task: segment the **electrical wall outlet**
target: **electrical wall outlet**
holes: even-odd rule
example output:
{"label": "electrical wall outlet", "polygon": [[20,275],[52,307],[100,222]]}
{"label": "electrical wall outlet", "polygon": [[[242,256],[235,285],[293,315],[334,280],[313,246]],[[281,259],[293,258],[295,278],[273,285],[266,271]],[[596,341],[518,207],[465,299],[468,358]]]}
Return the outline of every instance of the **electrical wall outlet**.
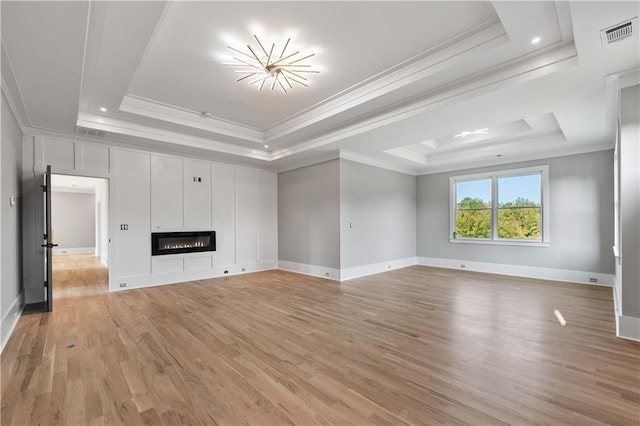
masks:
{"label": "electrical wall outlet", "polygon": [[330,272],[325,272],[325,276],[328,277],[330,277]]}
{"label": "electrical wall outlet", "polygon": [[593,277],[590,277],[589,280],[590,283],[597,283],[598,281],[598,279]]}
{"label": "electrical wall outlet", "polygon": [[122,288],[123,288],[127,287],[127,283],[119,283],[119,287]]}
{"label": "electrical wall outlet", "polygon": [[463,269],[467,268],[466,267],[466,265],[464,264],[460,264],[460,268]]}

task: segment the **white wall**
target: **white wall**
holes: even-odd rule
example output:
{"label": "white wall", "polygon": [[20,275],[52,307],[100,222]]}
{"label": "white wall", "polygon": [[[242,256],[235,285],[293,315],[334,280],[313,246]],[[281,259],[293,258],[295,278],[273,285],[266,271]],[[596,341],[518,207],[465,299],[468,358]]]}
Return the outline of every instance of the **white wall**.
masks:
{"label": "white wall", "polygon": [[347,160],[340,160],[340,252],[341,280],[415,263],[416,249],[416,177]]}
{"label": "white wall", "polygon": [[[110,252],[110,291],[172,283],[275,268],[277,264],[277,185],[275,173],[262,169],[239,166],[141,150],[124,149],[105,140],[100,145],[80,140],[38,136],[25,139],[23,151],[26,162],[24,166],[24,181],[28,181],[42,172],[47,164],[51,164],[53,173],[109,178],[109,208],[110,250],[102,247],[102,252]],[[154,197],[167,197],[166,201],[174,202],[182,207],[172,210],[171,228],[162,231],[196,230],[192,224],[206,219],[206,226],[197,226],[198,230],[215,230],[219,241],[217,252],[210,252],[179,255],[151,256],[152,217],[159,217],[160,210],[152,211],[152,192]],[[168,159],[179,169],[183,166],[185,175],[178,169],[176,177],[182,183],[168,191],[152,179],[151,159],[156,163],[159,158]],[[192,191],[184,191],[185,177],[197,166],[194,173],[205,179],[191,190],[200,191],[205,184],[211,194],[211,202],[201,203],[201,196],[194,197]],[[209,210],[206,214],[192,217],[193,204],[206,205]],[[39,257],[32,250],[28,254],[34,263]],[[126,230],[119,229],[122,224],[128,225]],[[34,290],[40,289],[34,280]]]}
{"label": "white wall", "polygon": [[[4,347],[16,323],[23,305],[22,292],[22,276],[21,203],[21,151],[22,133],[3,94],[2,93],[1,118],[0,171],[1,180],[0,189],[0,220],[1,224],[0,237],[0,280],[0,350]],[[16,197],[15,205],[10,205],[10,197]]]}
{"label": "white wall", "polygon": [[[462,262],[469,270],[469,262],[486,263],[495,268],[493,272],[510,271],[524,275],[556,271],[557,275],[543,276],[547,278],[589,283],[589,277],[596,277],[601,284],[613,285],[614,263],[612,248],[613,239],[613,151],[591,153],[504,165],[503,169],[549,164],[549,179],[550,205],[544,207],[550,210],[550,247],[530,247],[450,243],[449,238],[449,177],[501,169],[497,167],[491,167],[420,176],[417,183],[418,193],[418,256],[441,262],[448,261],[457,268]],[[502,269],[496,265],[512,265]]]}
{"label": "white wall", "polygon": [[69,192],[65,192],[53,191],[51,196],[52,206],[52,227],[54,243],[59,245],[56,249],[56,253],[75,252],[84,252],[89,253],[95,251],[96,239],[96,205],[95,194],[91,193]]}

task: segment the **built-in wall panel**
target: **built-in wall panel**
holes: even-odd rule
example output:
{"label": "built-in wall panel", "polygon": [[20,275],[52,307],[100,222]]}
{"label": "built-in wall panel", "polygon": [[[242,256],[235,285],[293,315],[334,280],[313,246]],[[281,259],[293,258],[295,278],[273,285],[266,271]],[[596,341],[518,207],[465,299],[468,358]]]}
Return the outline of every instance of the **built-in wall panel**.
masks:
{"label": "built-in wall panel", "polygon": [[236,261],[238,265],[257,263],[257,235],[258,179],[258,170],[241,167],[236,167]]}
{"label": "built-in wall panel", "polygon": [[94,172],[106,173],[110,171],[110,167],[109,148],[101,146],[86,144],[76,144],[76,158],[80,161],[76,161],[82,170]]}
{"label": "built-in wall panel", "polygon": [[235,204],[235,167],[230,165],[214,163],[212,173],[212,209],[213,229],[216,233],[216,240],[215,267],[222,267],[235,264],[236,257]]}
{"label": "built-in wall panel", "polygon": [[33,154],[36,171],[44,171],[47,165],[51,165],[53,173],[71,174],[102,177],[107,177],[110,172],[110,152],[111,148],[109,146],[94,144],[68,139],[63,139],[47,137],[35,137]]}
{"label": "built-in wall panel", "polygon": [[116,150],[114,154],[115,166],[115,176],[113,177],[115,198],[114,209],[116,225],[116,229],[111,232],[116,234],[116,251],[117,279],[119,283],[126,282],[127,277],[147,276],[151,274],[150,207],[151,203],[150,196],[150,155],[146,153],[122,150]]}
{"label": "built-in wall panel", "polygon": [[185,159],[184,162],[184,229],[192,229],[207,230],[211,227],[212,215],[211,163],[201,161]]}
{"label": "built-in wall panel", "polygon": [[183,174],[183,158],[160,155],[151,155],[151,222],[153,230],[174,230],[183,228],[183,203],[184,199]]}
{"label": "built-in wall panel", "polygon": [[[275,268],[277,264],[277,176],[270,171],[179,156],[120,147],[108,143],[100,144],[82,140],[37,136],[25,139],[23,153],[23,182],[33,185],[34,171],[41,173],[46,164],[51,164],[55,173],[82,175],[110,178],[108,199],[105,203],[108,208],[110,245],[103,248],[104,254],[109,254],[110,290],[119,290],[182,282]],[[212,230],[216,232],[216,251],[156,256],[151,256],[151,233],[155,231],[170,232]]]}
{"label": "built-in wall panel", "polygon": [[44,139],[42,145],[42,169],[46,168],[47,165],[51,165],[54,173],[57,171],[75,170],[75,144],[73,141],[54,139]]}
{"label": "built-in wall panel", "polygon": [[277,213],[277,174],[264,170],[258,171],[258,233],[258,261],[261,262],[277,261],[277,238],[278,232],[277,228],[278,224]]}

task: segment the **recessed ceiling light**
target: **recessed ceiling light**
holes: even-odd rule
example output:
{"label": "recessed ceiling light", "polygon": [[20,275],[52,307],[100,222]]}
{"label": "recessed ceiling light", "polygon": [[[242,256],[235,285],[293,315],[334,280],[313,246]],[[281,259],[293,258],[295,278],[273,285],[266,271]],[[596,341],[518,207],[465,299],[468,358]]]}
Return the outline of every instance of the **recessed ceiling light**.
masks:
{"label": "recessed ceiling light", "polygon": [[535,37],[531,40],[531,44],[533,45],[538,44],[541,40],[541,38],[539,37]]}
{"label": "recessed ceiling light", "polygon": [[260,92],[266,83],[272,91],[277,84],[286,94],[285,84],[292,90],[292,83],[308,88],[308,79],[305,75],[316,73],[320,71],[311,69],[311,65],[302,62],[316,54],[314,53],[304,55],[298,50],[288,49],[291,38],[287,39],[281,51],[273,42],[268,51],[256,35],[253,35],[259,47],[253,47],[249,44],[246,45],[247,51],[243,51],[230,46],[226,46],[235,53],[233,57],[234,62],[227,62],[222,65],[237,67],[235,72],[244,75],[236,81],[250,79],[249,84],[257,87]]}
{"label": "recessed ceiling light", "polygon": [[269,145],[265,144],[264,147],[265,148],[269,148]]}
{"label": "recessed ceiling light", "polygon": [[76,182],[74,181],[72,181],[71,186],[74,187],[76,186]]}
{"label": "recessed ceiling light", "polygon": [[489,129],[487,128],[482,128],[484,129],[479,129],[472,131],[463,131],[458,134],[454,135],[455,138],[464,138],[469,135],[476,134],[487,134]]}
{"label": "recessed ceiling light", "polygon": [[107,112],[107,108],[103,107],[101,107],[99,108],[101,112]]}

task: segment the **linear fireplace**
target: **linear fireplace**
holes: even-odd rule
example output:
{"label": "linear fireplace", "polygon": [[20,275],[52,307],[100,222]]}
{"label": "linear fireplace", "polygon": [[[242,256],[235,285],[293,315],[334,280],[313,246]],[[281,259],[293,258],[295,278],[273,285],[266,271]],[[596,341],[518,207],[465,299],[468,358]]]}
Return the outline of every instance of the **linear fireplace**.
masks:
{"label": "linear fireplace", "polygon": [[204,231],[200,232],[174,232],[152,233],[151,243],[152,256],[161,255],[211,251],[216,251],[216,244],[215,231]]}

